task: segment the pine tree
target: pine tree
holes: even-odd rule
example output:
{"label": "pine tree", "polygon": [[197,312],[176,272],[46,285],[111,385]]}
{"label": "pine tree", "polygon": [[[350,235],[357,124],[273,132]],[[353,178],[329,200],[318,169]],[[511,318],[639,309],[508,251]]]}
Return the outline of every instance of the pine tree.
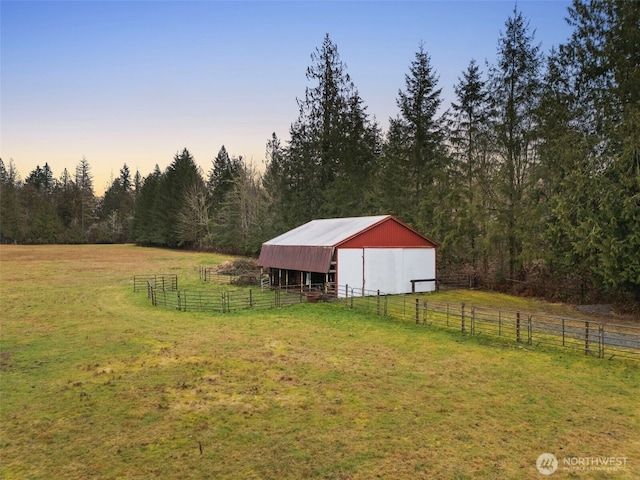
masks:
{"label": "pine tree", "polygon": [[382,188],[384,197],[393,202],[391,210],[409,223],[421,229],[429,229],[434,235],[433,228],[434,209],[438,199],[436,189],[444,170],[445,156],[444,149],[445,127],[445,118],[437,113],[442,102],[441,89],[437,88],[438,78],[423,44],[421,43],[409,68],[409,73],[405,75],[405,90],[399,90],[397,104],[400,111],[397,117],[391,119],[383,161],[382,175],[385,183]]}
{"label": "pine tree", "polygon": [[452,150],[452,158],[450,174],[453,178],[453,187],[446,199],[453,204],[450,225],[443,239],[443,243],[451,245],[450,249],[457,253],[452,261],[457,264],[461,263],[469,265],[473,275],[478,274],[479,260],[484,251],[482,242],[486,234],[486,223],[490,215],[487,208],[489,193],[490,177],[493,169],[490,163],[490,134],[488,128],[490,114],[487,87],[477,62],[473,59],[455,87],[456,102],[452,103],[453,112],[449,138]]}
{"label": "pine tree", "polygon": [[507,261],[508,267],[505,273],[511,278],[521,277],[523,270],[523,250],[531,229],[527,222],[530,217],[527,212],[530,208],[532,198],[528,196],[535,180],[532,173],[537,161],[536,147],[538,142],[535,120],[535,115],[541,87],[541,68],[543,57],[540,52],[540,46],[534,44],[534,33],[520,11],[515,6],[513,14],[506,22],[506,31],[501,34],[498,45],[497,64],[490,69],[490,80],[491,96],[494,113],[493,126],[495,133],[496,152],[499,160],[498,172],[495,178],[498,196],[494,205],[500,215],[499,219],[502,225],[500,236],[506,240]]}
{"label": "pine tree", "polygon": [[162,176],[157,188],[154,206],[153,219],[157,227],[155,243],[165,246],[174,247],[183,245],[179,237],[180,231],[179,214],[185,204],[185,199],[189,190],[195,188],[204,189],[204,183],[199,168],[186,147],[180,154],[176,154],[172,163]]}
{"label": "pine tree", "polygon": [[618,0],[596,0],[586,3],[575,1],[569,12],[574,32],[568,44],[562,47],[559,56],[565,69],[563,73],[575,95],[575,107],[570,112],[569,122],[578,131],[582,153],[564,180],[562,194],[558,194],[554,206],[554,230],[568,238],[565,257],[578,258],[581,264],[587,265],[600,285],[609,288],[621,288],[634,293],[640,300],[640,157],[640,7],[640,3]]}
{"label": "pine tree", "polygon": [[20,201],[20,194],[21,181],[12,159],[9,162],[8,170],[5,166],[1,158],[0,161],[0,243],[19,243],[23,241],[24,230],[24,226],[21,220],[24,214],[22,205]]}
{"label": "pine tree", "polygon": [[308,67],[306,77],[313,85],[306,88],[304,99],[298,100],[299,116],[290,129],[290,142],[282,165],[283,183],[287,187],[282,191],[285,207],[283,211],[284,223],[291,227],[320,216],[340,216],[346,213],[356,215],[366,210],[367,192],[365,187],[373,174],[379,148],[379,134],[376,124],[369,119],[362,101],[341,60],[336,46],[326,34],[322,46],[311,55],[312,65]]}
{"label": "pine tree", "polygon": [[161,219],[160,213],[156,207],[157,204],[156,199],[161,194],[159,190],[163,177],[163,175],[158,165],[156,165],[153,172],[143,179],[136,199],[132,229],[132,237],[135,242],[140,245],[163,245],[163,240],[160,236],[159,231]]}
{"label": "pine tree", "polygon": [[63,227],[58,218],[54,194],[55,182],[51,169],[46,163],[42,169],[39,165],[26,177],[24,187],[20,190],[22,203],[25,207],[24,211],[25,235],[24,241],[27,243],[38,244],[56,243]]}
{"label": "pine tree", "polygon": [[241,159],[230,157],[224,145],[223,145],[214,159],[212,163],[212,168],[209,173],[207,184],[212,208],[214,212],[224,200],[225,196],[233,187],[235,179],[242,167],[242,163]]}
{"label": "pine tree", "polygon": [[75,175],[76,203],[76,208],[75,217],[78,221],[81,230],[85,236],[88,230],[95,219],[96,200],[93,189],[93,177],[91,173],[91,168],[86,158],[84,156],[76,166]]}
{"label": "pine tree", "polygon": [[99,228],[100,231],[99,236],[102,242],[124,242],[129,239],[133,217],[134,201],[130,172],[126,163],[121,168],[119,177],[114,179],[106,190],[101,204],[100,215],[101,224]]}

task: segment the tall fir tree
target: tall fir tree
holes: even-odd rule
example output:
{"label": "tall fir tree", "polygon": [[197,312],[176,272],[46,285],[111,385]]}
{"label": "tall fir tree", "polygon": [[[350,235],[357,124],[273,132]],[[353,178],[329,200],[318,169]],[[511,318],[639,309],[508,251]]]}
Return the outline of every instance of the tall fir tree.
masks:
{"label": "tall fir tree", "polygon": [[569,42],[561,48],[558,58],[564,68],[562,75],[568,79],[568,88],[574,92],[574,108],[568,112],[569,122],[578,133],[581,147],[576,164],[561,181],[563,192],[556,195],[553,209],[556,238],[564,236],[569,240],[563,244],[566,259],[576,258],[582,265],[587,265],[599,286],[612,289],[616,288],[631,292],[640,300],[640,152],[640,18],[640,3],[617,0],[594,0],[586,3],[576,0],[569,12],[569,19],[574,31]]}
{"label": "tall fir tree", "polygon": [[0,159],[0,243],[19,243],[23,241],[24,233],[24,224],[21,220],[24,214],[22,204],[20,200],[20,193],[21,181],[18,173],[12,160],[10,158],[8,167],[6,167],[2,159]]}
{"label": "tall fir tree", "polygon": [[541,71],[543,59],[539,45],[535,44],[534,32],[520,11],[515,6],[513,14],[505,23],[506,30],[499,37],[496,63],[489,71],[489,82],[494,118],[495,145],[499,163],[495,178],[497,198],[493,206],[498,211],[501,228],[495,237],[505,239],[504,249],[507,254],[501,274],[513,279],[522,276],[525,257],[525,245],[531,245],[534,249],[538,239],[531,236],[532,232],[528,214],[533,200],[529,194],[535,182],[533,171],[537,162],[537,129],[535,114],[541,91]]}
{"label": "tall fir tree", "polygon": [[405,75],[405,89],[398,92],[397,105],[400,111],[397,117],[391,119],[383,157],[381,191],[388,210],[398,215],[407,222],[422,230],[428,230],[437,237],[440,232],[434,230],[435,209],[439,199],[438,189],[443,180],[444,166],[446,157],[444,146],[446,124],[444,115],[439,115],[439,109],[442,102],[441,89],[437,87],[438,77],[423,44],[420,45],[409,67],[409,73]]}
{"label": "tall fir tree", "polygon": [[459,268],[462,264],[467,266],[470,274],[475,275],[479,273],[480,258],[484,259],[483,266],[487,263],[488,259],[484,248],[488,221],[491,217],[487,207],[490,194],[487,190],[490,183],[490,175],[493,170],[491,163],[491,138],[488,126],[490,114],[487,86],[476,60],[472,60],[454,88],[456,98],[452,105],[452,114],[450,121],[449,141],[451,146],[451,167],[450,174],[454,180],[446,200],[453,204],[450,226],[443,239],[443,243],[450,244],[455,254],[450,255],[450,261]]}
{"label": "tall fir tree", "polygon": [[367,184],[373,173],[378,151],[379,137],[377,126],[369,118],[363,103],[340,58],[337,47],[326,34],[322,45],[311,55],[312,65],[308,67],[306,77],[313,85],[306,88],[304,99],[298,100],[299,117],[290,127],[290,142],[282,166],[283,183],[287,187],[282,191],[284,203],[287,207],[283,212],[285,224],[289,227],[298,225],[313,218],[325,216],[357,215],[367,210],[366,198],[367,190],[359,187]]}

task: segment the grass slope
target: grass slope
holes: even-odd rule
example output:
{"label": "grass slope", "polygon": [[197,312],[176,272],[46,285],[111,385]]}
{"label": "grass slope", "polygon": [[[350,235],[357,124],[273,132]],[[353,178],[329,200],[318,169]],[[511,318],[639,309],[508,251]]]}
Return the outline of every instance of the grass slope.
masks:
{"label": "grass slope", "polygon": [[132,276],[144,273],[178,273],[182,285],[209,288],[197,282],[198,266],[223,261],[224,256],[120,246],[0,246],[0,277],[2,324],[0,343],[1,403],[0,478],[251,478],[262,479],[333,478],[356,479],[383,478],[541,478],[534,465],[539,454],[549,451],[562,458],[626,457],[626,468],[614,471],[557,471],[554,478],[638,478],[640,474],[640,364],[623,360],[605,361],[561,350],[516,348],[512,345],[486,345],[479,339],[359,314],[335,304],[306,304],[265,311],[247,311],[223,315],[185,313],[150,307],[144,293],[132,292]]}

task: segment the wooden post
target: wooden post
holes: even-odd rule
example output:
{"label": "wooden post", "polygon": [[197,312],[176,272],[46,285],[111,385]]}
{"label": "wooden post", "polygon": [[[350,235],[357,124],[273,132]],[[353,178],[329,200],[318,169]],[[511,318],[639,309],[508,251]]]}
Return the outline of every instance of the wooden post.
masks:
{"label": "wooden post", "polygon": [[471,335],[475,335],[475,307],[472,307],[471,312]]}
{"label": "wooden post", "polygon": [[520,327],[520,312],[517,312],[516,317],[516,340],[519,344],[521,342]]}
{"label": "wooden post", "polygon": [[585,355],[588,355],[589,353],[589,326],[590,322],[586,321],[585,324]]}
{"label": "wooden post", "polygon": [[605,349],[604,330],[604,326],[603,324],[599,324],[599,356],[600,358],[604,358],[605,354]]}
{"label": "wooden post", "polygon": [[416,299],[415,302],[415,314],[416,324],[420,323],[419,322],[419,299]]}
{"label": "wooden post", "polygon": [[461,329],[462,333],[465,333],[466,332],[465,325],[465,306],[464,302],[461,306]]}
{"label": "wooden post", "polygon": [[424,301],[424,320],[423,322],[424,324],[428,323],[428,306],[426,298]]}

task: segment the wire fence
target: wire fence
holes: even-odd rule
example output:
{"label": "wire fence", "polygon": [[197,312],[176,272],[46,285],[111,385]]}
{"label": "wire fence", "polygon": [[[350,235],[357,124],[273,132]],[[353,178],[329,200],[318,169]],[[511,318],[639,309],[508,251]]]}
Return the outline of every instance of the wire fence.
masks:
{"label": "wire fence", "polygon": [[207,290],[178,290],[177,275],[155,275],[138,275],[134,277],[134,291],[142,290],[140,285],[145,280],[148,297],[153,305],[181,311],[227,313],[240,310],[273,308],[306,302],[313,303],[324,299],[334,301],[349,308],[427,326],[434,326],[458,331],[463,334],[483,336],[535,346],[540,345],[567,348],[600,358],[622,357],[640,360],[640,327],[589,320],[530,313],[524,312],[434,301],[419,295],[387,295],[379,291],[370,291],[338,285],[336,295],[326,295],[321,289],[306,285],[290,285],[285,288],[238,288],[225,291]]}
{"label": "wire fence", "polygon": [[485,336],[508,340],[529,345],[544,345],[574,349],[599,358],[623,357],[640,360],[640,327],[579,319],[553,316],[459,304],[454,304],[434,301],[413,295],[386,295],[380,292],[366,291],[341,285],[338,292],[342,302],[349,308],[357,309],[402,320],[408,320],[419,324],[457,330],[464,334]]}
{"label": "wire fence", "polygon": [[308,301],[305,293],[277,289],[264,291],[260,289],[240,289],[233,291],[220,292],[203,290],[164,290],[148,285],[148,297],[153,305],[171,308],[180,311],[228,313],[234,311],[248,309],[259,309],[274,308]]}
{"label": "wire fence", "polygon": [[133,279],[134,288],[134,292],[147,290],[149,284],[155,289],[159,289],[165,291],[178,290],[178,278],[176,274],[145,274],[143,275],[135,275]]}

